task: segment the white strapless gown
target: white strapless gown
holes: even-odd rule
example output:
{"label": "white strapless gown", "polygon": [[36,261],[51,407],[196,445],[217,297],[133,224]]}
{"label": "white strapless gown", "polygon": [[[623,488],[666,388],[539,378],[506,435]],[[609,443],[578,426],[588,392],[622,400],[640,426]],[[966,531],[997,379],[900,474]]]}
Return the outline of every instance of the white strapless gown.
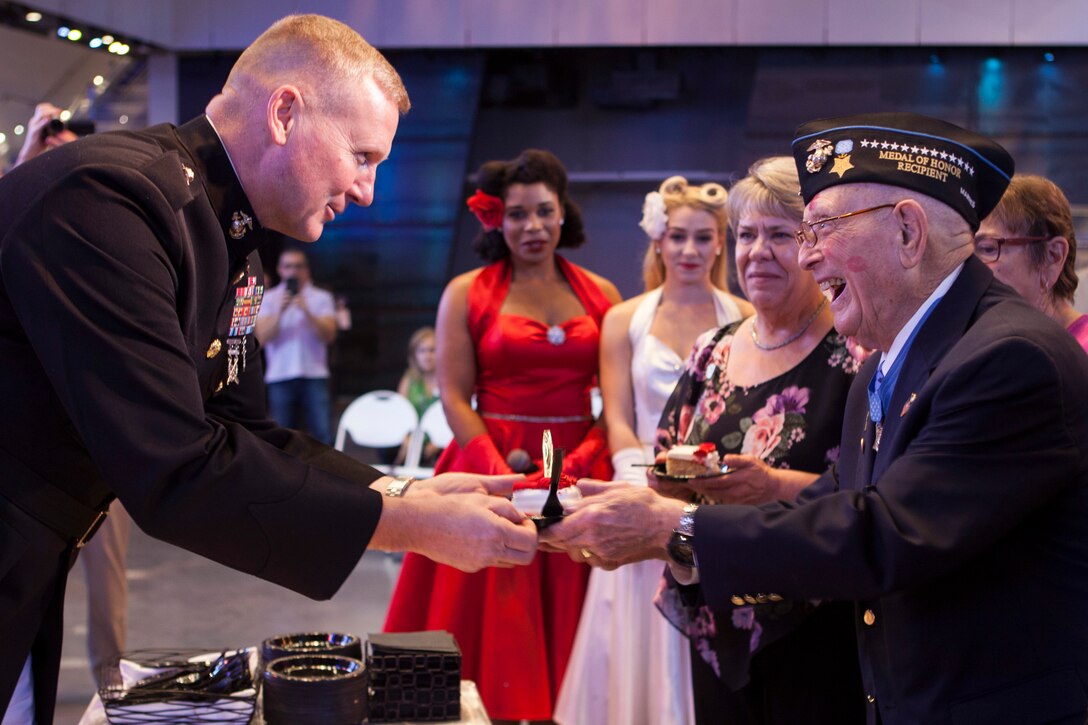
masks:
{"label": "white strapless gown", "polygon": [[[561,725],[687,725],[694,722],[688,641],[657,611],[652,602],[662,579],[664,563],[654,560],[628,565],[612,572],[596,569],[592,571],[573,649],[553,717]],[[653,462],[653,445],[659,420],[686,361],[649,332],[662,295],[661,287],[646,296],[633,313],[629,333],[632,350],[632,379],[637,433],[644,447],[646,463]],[[740,319],[740,310],[727,294],[716,290],[715,303],[718,327]],[[634,483],[646,485],[645,474]]]}

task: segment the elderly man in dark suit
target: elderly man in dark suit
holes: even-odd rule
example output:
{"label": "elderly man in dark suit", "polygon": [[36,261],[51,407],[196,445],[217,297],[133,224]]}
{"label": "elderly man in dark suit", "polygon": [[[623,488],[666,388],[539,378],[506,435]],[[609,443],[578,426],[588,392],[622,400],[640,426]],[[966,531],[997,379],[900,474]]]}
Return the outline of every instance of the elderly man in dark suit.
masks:
{"label": "elderly man in dark suit", "polygon": [[973,231],[1002,195],[1014,168],[1010,156],[994,142],[948,123],[910,114],[874,114],[818,121],[802,126],[793,145],[807,210],[798,238],[801,261],[828,294],[838,330],[879,351],[862,369],[848,399],[839,463],[793,501],[759,506],[693,506],[640,489],[583,484],[604,489],[545,537],[578,558],[608,567],[645,557],[667,558],[678,581],[698,583],[712,609],[793,598],[854,600],[864,686],[872,722],[900,725],[1083,723],[1088,713],[1088,370],[1088,360],[1069,334],[1001,285],[973,255]]}
{"label": "elderly man in dark suit", "polygon": [[68,568],[116,495],[145,532],[318,599],[332,596],[366,549],[414,550],[466,570],[528,563],[536,550],[535,528],[505,498],[485,494],[509,490],[513,478],[452,474],[416,483],[392,479],[300,434],[277,427],[265,415],[262,374],[252,331],[264,288],[257,248],[278,232],[310,242],[349,204],[371,204],[376,167],[387,157],[408,98],[396,70],[352,29],[332,19],[302,14],[274,24],[243,53],[205,115],[178,128],[164,124],[139,133],[101,134],[47,152],[0,179],[0,398],[4,404],[0,425],[0,710],[16,722],[51,723],[59,662],[63,595]]}

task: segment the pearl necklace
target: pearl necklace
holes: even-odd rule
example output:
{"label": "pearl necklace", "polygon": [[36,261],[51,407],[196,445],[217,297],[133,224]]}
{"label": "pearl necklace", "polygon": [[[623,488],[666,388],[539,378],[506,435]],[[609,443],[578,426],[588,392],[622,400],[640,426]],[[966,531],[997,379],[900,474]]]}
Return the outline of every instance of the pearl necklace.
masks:
{"label": "pearl necklace", "polygon": [[771,345],[765,345],[760,342],[756,330],[756,317],[753,315],[751,327],[751,337],[753,342],[757,348],[763,351],[773,351],[785,347],[800,338],[816,319],[827,304],[827,298],[825,297],[812,314],[797,332],[783,342]]}

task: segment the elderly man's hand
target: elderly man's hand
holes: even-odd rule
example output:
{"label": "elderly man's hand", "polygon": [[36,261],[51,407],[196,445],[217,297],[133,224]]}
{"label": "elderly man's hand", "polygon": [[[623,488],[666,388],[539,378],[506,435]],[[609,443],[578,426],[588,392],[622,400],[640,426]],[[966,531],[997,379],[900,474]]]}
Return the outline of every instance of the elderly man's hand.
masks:
{"label": "elderly man's hand", "polygon": [[566,551],[572,559],[609,569],[628,563],[653,558],[664,559],[666,545],[683,512],[683,502],[662,496],[643,486],[634,486],[620,482],[583,481],[577,484],[586,497],[570,506],[571,511],[564,519],[541,532],[541,540],[547,547]]}
{"label": "elderly man's hand", "polygon": [[514,508],[509,499],[478,493],[450,493],[442,496],[431,495],[405,499],[396,503],[413,507],[412,520],[417,529],[412,536],[412,543],[407,548],[440,563],[446,564],[467,572],[474,572],[487,567],[507,567],[530,564],[537,549],[537,534],[535,524]]}

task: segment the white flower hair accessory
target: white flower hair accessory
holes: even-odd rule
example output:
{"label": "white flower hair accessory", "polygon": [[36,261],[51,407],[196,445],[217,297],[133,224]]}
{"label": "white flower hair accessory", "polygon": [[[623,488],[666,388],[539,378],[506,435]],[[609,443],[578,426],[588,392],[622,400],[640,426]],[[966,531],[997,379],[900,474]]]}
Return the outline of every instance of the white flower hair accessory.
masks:
{"label": "white flower hair accessory", "polygon": [[646,195],[642,211],[642,218],[639,225],[651,240],[657,240],[663,235],[667,227],[668,220],[665,201],[663,195],[658,191],[652,191]]}

